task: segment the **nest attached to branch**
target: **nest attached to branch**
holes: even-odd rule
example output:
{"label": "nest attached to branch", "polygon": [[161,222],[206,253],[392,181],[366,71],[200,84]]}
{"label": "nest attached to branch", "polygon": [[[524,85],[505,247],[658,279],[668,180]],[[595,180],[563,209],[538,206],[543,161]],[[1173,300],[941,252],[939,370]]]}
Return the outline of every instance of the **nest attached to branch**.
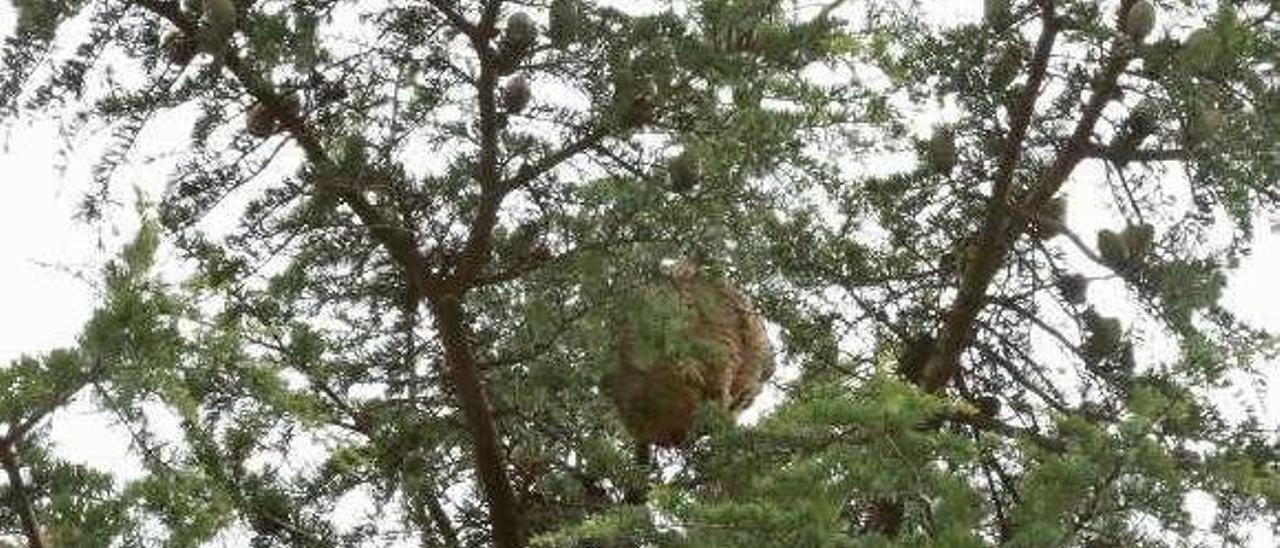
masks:
{"label": "nest attached to branch", "polygon": [[656,282],[640,289],[621,311],[616,333],[617,369],[606,379],[607,387],[629,432],[639,441],[672,448],[683,443],[691,431],[697,409],[704,404],[718,405],[735,414],[749,406],[773,372],[774,364],[762,318],[745,296],[722,281],[710,276],[690,262],[680,262]]}

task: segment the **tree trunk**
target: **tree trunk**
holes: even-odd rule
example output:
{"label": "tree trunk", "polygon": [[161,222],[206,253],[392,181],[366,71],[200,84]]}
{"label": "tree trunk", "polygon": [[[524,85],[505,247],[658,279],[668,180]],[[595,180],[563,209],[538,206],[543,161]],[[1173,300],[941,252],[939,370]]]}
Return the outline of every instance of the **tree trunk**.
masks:
{"label": "tree trunk", "polygon": [[471,433],[477,474],[488,505],[494,546],[498,548],[519,548],[525,544],[518,508],[505,465],[498,433],[489,402],[485,393],[471,345],[460,299],[454,295],[447,295],[430,302],[435,318],[435,325],[445,351],[445,361],[459,403]]}

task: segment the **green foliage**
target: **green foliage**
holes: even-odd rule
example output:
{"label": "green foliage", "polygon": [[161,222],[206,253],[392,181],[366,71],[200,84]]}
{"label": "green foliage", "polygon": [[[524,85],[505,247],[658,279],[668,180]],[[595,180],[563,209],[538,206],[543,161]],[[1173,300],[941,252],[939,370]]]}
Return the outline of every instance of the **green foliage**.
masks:
{"label": "green foliage", "polygon": [[[1193,532],[1182,503],[1193,491],[1209,495],[1220,510],[1211,530],[1194,532],[1230,546],[1280,507],[1275,435],[1256,417],[1230,421],[1210,396],[1275,359],[1275,338],[1237,319],[1222,298],[1230,270],[1247,254],[1259,215],[1280,206],[1277,15],[1271,2],[987,2],[981,23],[929,16],[944,3],[838,2],[819,13],[774,0],[705,0],[632,14],[588,0],[521,4],[482,2],[236,1],[236,25],[215,56],[180,50],[201,35],[201,2],[16,1],[17,28],[4,44],[0,111],[7,123],[42,117],[60,122],[66,158],[83,155],[82,135],[106,135],[82,212],[88,220],[120,216],[109,198],[120,168],[153,156],[139,137],[174,114],[191,113],[166,189],[133,242],[103,269],[100,301],[76,345],[0,367],[0,455],[27,471],[29,494],[0,487],[0,538],[19,538],[29,517],[65,546],[199,546],[243,534],[255,546],[692,546],[1173,546]],[[768,321],[781,373],[757,407],[736,418],[720,406],[701,406],[685,443],[657,450],[638,444],[614,398],[618,333],[632,331],[640,379],[628,387],[652,410],[671,403],[660,391],[724,349],[689,335],[701,312],[674,289],[651,283],[660,265],[689,258],[751,297]],[[144,471],[135,482],[80,466],[56,453],[48,425],[70,404],[93,405],[125,433]],[[1109,269],[1086,279],[1064,199],[1121,212],[1086,255]],[[529,83],[521,109],[502,93],[511,82]],[[1118,292],[1132,307],[1089,301]],[[271,128],[245,119],[267,109]],[[1161,30],[1146,33],[1148,4]]]}
{"label": "green foliage", "polygon": [[161,470],[130,485],[125,492],[126,498],[137,505],[141,511],[158,519],[168,531],[168,545],[184,547],[197,547],[213,538],[218,531],[230,524],[231,518],[232,502],[227,495],[214,488],[210,481],[193,471],[171,470]]}
{"label": "green foliage", "polygon": [[[954,474],[972,466],[977,449],[961,437],[921,432],[917,427],[948,408],[948,403],[924,396],[899,381],[879,377],[855,389],[837,385],[815,386],[803,399],[788,403],[752,430],[727,429],[715,434],[690,457],[691,463],[680,480],[707,484],[694,493],[670,488],[653,493],[652,514],[628,507],[535,540],[533,545],[578,546],[584,541],[633,543],[648,539],[666,546],[982,546],[972,532],[983,517],[974,492]],[[905,502],[912,533],[895,540],[860,535],[856,525],[873,502],[886,497]]]}

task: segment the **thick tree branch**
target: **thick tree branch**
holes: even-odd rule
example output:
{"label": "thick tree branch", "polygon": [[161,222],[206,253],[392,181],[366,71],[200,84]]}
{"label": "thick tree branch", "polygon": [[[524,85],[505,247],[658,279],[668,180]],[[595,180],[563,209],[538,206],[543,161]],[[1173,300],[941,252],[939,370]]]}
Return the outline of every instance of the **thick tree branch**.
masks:
{"label": "thick tree branch", "polygon": [[10,490],[9,503],[11,508],[19,517],[29,548],[45,548],[45,544],[28,489],[22,477],[20,468],[13,447],[8,443],[0,443],[0,461],[6,472]]}
{"label": "thick tree branch", "polygon": [[[1090,149],[1090,140],[1104,107],[1118,94],[1117,79],[1132,58],[1131,45],[1124,36],[1115,38],[1101,72],[1094,77],[1090,96],[1073,131],[1059,151],[1053,163],[1039,176],[1026,196],[1016,204],[1010,204],[1013,177],[1034,108],[1034,103],[1044,79],[1058,25],[1051,1],[1042,0],[1044,26],[1030,70],[1028,85],[1012,116],[1012,128],[1002,156],[995,186],[978,243],[978,252],[963,276],[958,296],[948,315],[935,356],[926,365],[920,384],[926,391],[935,392],[946,386],[958,369],[960,355],[973,337],[975,321],[986,302],[988,288],[1021,228],[1021,218],[1010,211],[1037,211],[1055,195]],[[1124,0],[1117,15],[1125,13],[1132,0]]]}
{"label": "thick tree branch", "polygon": [[435,316],[435,325],[445,352],[445,362],[454,383],[454,387],[473,438],[473,450],[477,471],[489,508],[493,545],[500,548],[515,548],[523,545],[523,533],[515,495],[510,482],[491,405],[485,392],[472,346],[460,296],[446,295],[428,299]]}
{"label": "thick tree branch", "polygon": [[503,122],[498,106],[497,91],[499,75],[496,56],[488,41],[487,36],[494,33],[496,19],[501,2],[495,0],[486,5],[480,25],[480,31],[472,40],[472,47],[480,57],[480,73],[475,86],[477,93],[479,142],[480,147],[476,178],[481,190],[479,202],[475,217],[471,222],[469,234],[455,270],[449,281],[450,291],[460,296],[467,290],[481,269],[491,247],[493,230],[502,201],[510,190],[501,177],[499,160],[500,134]]}
{"label": "thick tree branch", "polygon": [[947,384],[958,368],[959,357],[972,338],[974,322],[984,303],[987,288],[1007,252],[1010,218],[1009,203],[1018,163],[1021,159],[1023,145],[1035,113],[1035,104],[1046,76],[1048,64],[1058,32],[1057,24],[1052,2],[1044,1],[1042,17],[1044,27],[1037,42],[1033,59],[1030,63],[1028,81],[1022,94],[1018,97],[1010,117],[1010,130],[1000,154],[994,186],[977,244],[977,251],[963,274],[958,294],[938,339],[938,346],[934,358],[926,363],[919,383],[926,391],[936,392]]}
{"label": "thick tree branch", "polygon": [[476,82],[480,147],[476,180],[480,187],[479,204],[470,225],[467,240],[441,290],[426,294],[445,353],[445,363],[471,434],[477,474],[488,505],[493,545],[499,548],[516,548],[523,545],[524,537],[515,494],[508,474],[497,427],[476,359],[463,307],[463,298],[476,279],[487,259],[492,245],[492,234],[502,202],[511,189],[501,179],[499,158],[502,118],[497,102],[498,66],[488,38],[493,34],[502,2],[495,0],[486,5],[476,32],[470,35],[473,48],[480,57],[480,75]]}
{"label": "thick tree branch", "polygon": [[[308,160],[322,176],[320,180],[324,190],[337,196],[352,209],[374,238],[402,268],[416,299],[427,298],[436,314],[436,323],[446,351],[446,360],[459,401],[472,433],[477,471],[489,505],[494,545],[500,548],[517,548],[523,541],[516,504],[499,447],[498,434],[475,362],[462,312],[461,298],[470,280],[474,278],[488,252],[491,232],[505,191],[498,178],[497,163],[499,125],[495,94],[497,77],[487,40],[493,29],[500,3],[495,1],[488,6],[476,32],[470,34],[473,44],[482,57],[482,73],[478,83],[481,118],[481,158],[478,177],[482,190],[481,202],[466,245],[446,291],[430,273],[425,255],[419,250],[411,229],[394,225],[356,189],[326,175],[333,172],[333,165],[314,130],[288,100],[231,51],[226,56],[226,67],[255,99],[263,104],[299,144]],[[182,15],[175,5],[152,0],[141,0],[143,6],[163,16],[189,35],[195,36],[196,25]]]}

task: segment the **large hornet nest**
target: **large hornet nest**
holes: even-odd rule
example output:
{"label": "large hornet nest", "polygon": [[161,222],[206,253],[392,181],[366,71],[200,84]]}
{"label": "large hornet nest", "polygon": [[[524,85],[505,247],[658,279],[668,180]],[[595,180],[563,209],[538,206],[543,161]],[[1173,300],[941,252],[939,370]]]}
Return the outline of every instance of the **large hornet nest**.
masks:
{"label": "large hornet nest", "polygon": [[683,443],[692,429],[695,413],[702,404],[717,405],[735,414],[746,408],[760,392],[762,383],[772,375],[774,364],[762,319],[744,295],[688,261],[678,263],[653,283],[636,291],[634,306],[625,306],[617,326],[616,347],[618,366],[604,381],[628,430],[639,441],[672,448]]}

